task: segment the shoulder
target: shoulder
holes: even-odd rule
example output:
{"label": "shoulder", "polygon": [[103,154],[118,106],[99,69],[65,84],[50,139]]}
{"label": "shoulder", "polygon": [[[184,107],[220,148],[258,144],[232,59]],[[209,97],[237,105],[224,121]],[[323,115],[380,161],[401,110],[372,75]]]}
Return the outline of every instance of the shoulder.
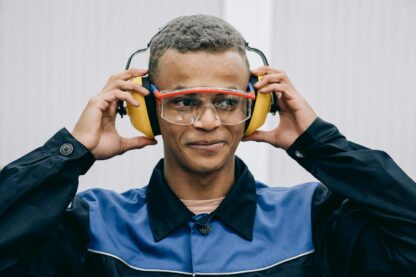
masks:
{"label": "shoulder", "polygon": [[257,203],[254,230],[254,238],[260,238],[265,241],[264,249],[268,248],[273,255],[276,261],[287,261],[314,252],[314,247],[312,239],[312,204],[315,191],[319,184],[315,182],[306,183],[290,187],[270,187],[260,182],[256,182],[256,199]]}
{"label": "shoulder", "polygon": [[314,199],[314,195],[317,188],[321,185],[316,182],[310,182],[290,187],[270,187],[260,182],[256,182],[256,188],[257,214],[260,218],[263,214],[263,218],[268,221],[280,222],[275,226],[278,228],[284,228],[280,226],[290,226],[297,225],[302,226],[311,221],[311,216]]}
{"label": "shoulder", "polygon": [[118,207],[125,209],[131,206],[137,207],[145,205],[146,187],[139,189],[133,189],[120,193],[110,190],[96,188],[87,190],[79,193],[77,195],[86,202],[87,202],[90,208],[96,207],[100,207],[100,209],[111,208],[113,209]]}
{"label": "shoulder", "polygon": [[270,187],[260,182],[257,182],[256,196],[257,208],[257,213],[258,218],[262,218],[269,223],[271,220],[276,223],[276,228],[280,229],[291,226],[296,228],[300,226],[311,225],[312,208],[314,201],[314,194],[320,184],[316,182],[311,182],[298,185],[291,187]]}
{"label": "shoulder", "polygon": [[306,201],[312,201],[313,195],[315,191],[321,184],[317,182],[311,182],[305,183],[290,187],[271,187],[261,182],[256,181],[256,186],[257,202],[264,203],[264,204],[271,203],[289,204],[288,202],[296,205],[300,202],[304,203]]}

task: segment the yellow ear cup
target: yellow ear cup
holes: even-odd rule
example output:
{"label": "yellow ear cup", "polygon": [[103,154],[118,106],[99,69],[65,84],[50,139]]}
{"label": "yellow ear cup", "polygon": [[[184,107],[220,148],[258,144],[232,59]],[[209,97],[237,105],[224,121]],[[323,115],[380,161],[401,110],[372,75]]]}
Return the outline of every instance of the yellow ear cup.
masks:
{"label": "yellow ear cup", "polygon": [[[143,96],[137,93],[132,93],[134,99],[139,103],[139,107],[135,107],[127,103],[127,113],[129,116],[132,124],[135,128],[141,132],[147,137],[154,138],[153,131],[150,122],[146,105],[145,100]],[[136,77],[130,82],[136,83],[142,85],[142,77]]]}
{"label": "yellow ear cup", "polygon": [[[247,136],[251,134],[257,129],[263,125],[266,119],[267,115],[270,110],[271,102],[272,97],[270,93],[265,94],[258,92],[256,96],[255,104],[252,113],[250,120],[250,122],[245,131],[244,135]],[[262,78],[262,76],[258,76],[259,82]]]}

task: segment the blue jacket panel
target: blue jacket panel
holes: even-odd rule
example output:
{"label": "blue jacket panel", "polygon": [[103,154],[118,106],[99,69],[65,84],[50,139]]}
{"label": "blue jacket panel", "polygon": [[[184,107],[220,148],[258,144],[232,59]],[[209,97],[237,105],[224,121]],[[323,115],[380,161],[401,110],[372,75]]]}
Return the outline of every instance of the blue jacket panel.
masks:
{"label": "blue jacket panel", "polygon": [[313,193],[318,183],[309,183],[290,188],[270,188],[261,183],[256,182],[256,195],[257,203],[253,236],[253,240],[249,241],[243,238],[225,226],[218,220],[212,219],[211,224],[211,232],[207,235],[202,234],[198,231],[195,221],[191,220],[176,230],[169,236],[158,242],[154,240],[148,218],[145,189],[134,189],[121,194],[99,189],[90,190],[79,194],[89,205],[90,225],[90,241],[88,247],[90,251],[114,257],[134,268],[145,270],[187,273],[230,273],[243,272],[264,269],[278,264],[313,252],[311,221],[311,204]]}

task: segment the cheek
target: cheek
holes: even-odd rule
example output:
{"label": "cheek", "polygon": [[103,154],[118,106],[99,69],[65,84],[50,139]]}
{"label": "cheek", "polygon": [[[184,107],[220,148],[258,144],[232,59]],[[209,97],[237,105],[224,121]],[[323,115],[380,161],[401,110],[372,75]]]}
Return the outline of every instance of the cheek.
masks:
{"label": "cheek", "polygon": [[158,118],[161,134],[164,140],[165,147],[167,146],[170,148],[177,148],[180,143],[181,138],[185,131],[184,127],[182,126],[175,125],[171,124],[162,118],[161,118],[159,112],[158,114]]}
{"label": "cheek", "polygon": [[171,132],[171,128],[169,128],[169,124],[162,118],[161,119],[160,106],[157,104],[156,108],[157,118],[159,125],[160,130],[162,137],[167,137],[169,136]]}
{"label": "cheek", "polygon": [[235,144],[238,144],[241,140],[244,134],[245,129],[245,125],[243,122],[243,124],[236,126],[231,126],[228,128],[230,135],[232,138]]}

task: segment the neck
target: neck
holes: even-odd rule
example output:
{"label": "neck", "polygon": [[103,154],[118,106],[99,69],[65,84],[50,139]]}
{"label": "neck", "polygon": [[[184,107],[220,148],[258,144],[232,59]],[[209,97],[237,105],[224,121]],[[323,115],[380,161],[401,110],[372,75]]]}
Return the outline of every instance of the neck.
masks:
{"label": "neck", "polygon": [[234,157],[232,157],[232,161],[228,162],[221,169],[210,172],[198,172],[189,170],[181,167],[175,163],[170,163],[166,158],[164,161],[164,175],[167,182],[172,190],[177,196],[178,198],[188,200],[200,200],[215,199],[223,197],[227,194],[234,182],[234,176],[235,166]]}

